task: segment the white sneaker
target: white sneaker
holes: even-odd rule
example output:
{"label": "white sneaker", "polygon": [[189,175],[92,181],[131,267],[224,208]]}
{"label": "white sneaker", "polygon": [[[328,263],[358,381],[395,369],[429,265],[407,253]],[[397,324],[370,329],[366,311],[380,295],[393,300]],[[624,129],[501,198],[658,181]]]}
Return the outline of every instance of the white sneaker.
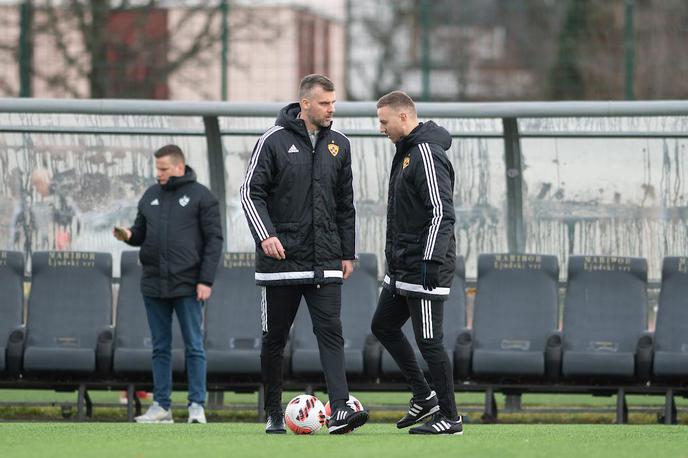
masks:
{"label": "white sneaker", "polygon": [[205,415],[203,406],[192,401],[188,408],[188,423],[194,423],[205,424],[207,423]]}
{"label": "white sneaker", "polygon": [[171,410],[167,410],[161,407],[158,402],[154,402],[148,409],[145,414],[135,417],[135,421],[138,423],[174,423]]}

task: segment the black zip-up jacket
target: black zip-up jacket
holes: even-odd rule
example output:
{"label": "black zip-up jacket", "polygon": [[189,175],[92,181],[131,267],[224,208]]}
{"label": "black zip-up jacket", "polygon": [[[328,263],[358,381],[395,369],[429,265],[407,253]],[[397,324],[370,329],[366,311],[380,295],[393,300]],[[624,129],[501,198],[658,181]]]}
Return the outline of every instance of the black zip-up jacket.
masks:
{"label": "black zip-up jacket", "polygon": [[223,239],[218,200],[206,187],[196,181],[196,173],[187,165],[185,173],[182,177],[171,177],[165,185],[155,184],[148,188],[138,203],[138,213],[131,231],[131,237],[127,243],[132,246],[140,246],[139,257],[142,267],[141,292],[146,296],[166,298],[196,295],[196,286],[200,283],[212,286],[223,247]]}
{"label": "black zip-up jacket", "polygon": [[[397,142],[391,169],[388,196],[387,230],[385,251],[387,263],[387,271],[382,285],[394,293],[415,297],[440,300],[449,296],[455,265],[456,250],[454,231],[455,214],[453,203],[454,170],[445,152],[450,147],[452,139],[448,131],[432,122],[421,123],[408,135]],[[439,286],[431,291],[423,289],[421,282],[421,264],[426,261],[439,263]]]}
{"label": "black zip-up jacket", "polygon": [[[256,244],[256,284],[261,285],[324,284],[342,282],[341,260],[355,260],[355,212],[353,201],[350,142],[344,134],[331,128],[321,128],[313,148],[304,121],[297,117],[300,111],[299,103],[293,103],[281,109],[275,125],[258,140],[250,160],[244,182],[240,189],[242,206]],[[286,259],[278,260],[265,255],[260,242],[272,236],[277,236],[285,249]]]}

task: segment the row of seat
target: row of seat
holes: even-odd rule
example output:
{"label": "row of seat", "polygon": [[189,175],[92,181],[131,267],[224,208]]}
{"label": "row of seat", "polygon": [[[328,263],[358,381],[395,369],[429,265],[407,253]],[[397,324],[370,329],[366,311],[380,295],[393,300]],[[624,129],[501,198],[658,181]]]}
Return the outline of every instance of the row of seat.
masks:
{"label": "row of seat", "polygon": [[[32,275],[26,323],[22,324],[24,261],[20,252],[0,252],[0,287],[4,293],[0,299],[0,372],[5,378],[22,376],[24,380],[87,377],[94,378],[113,377],[125,379],[150,376],[152,344],[139,285],[142,273],[137,251],[122,252],[116,318],[113,327],[112,258],[108,253],[67,252],[37,252],[32,255]],[[209,377],[244,376],[259,378],[261,341],[260,310],[261,291],[254,283],[254,253],[225,253],[220,262],[212,295],[205,307],[205,342]],[[379,366],[380,348],[370,337],[369,325],[377,295],[377,261],[374,255],[363,254],[351,281],[347,283],[342,318],[346,331],[347,367],[351,373],[363,375]],[[310,329],[310,320],[303,305],[294,325],[286,362],[293,358],[293,373],[307,374],[315,367],[312,356],[318,354]],[[174,373],[184,373],[184,345],[176,318],[173,325],[172,364]],[[367,353],[360,352],[365,346]]]}
{"label": "row of seat", "polygon": [[[458,380],[542,383],[645,383],[649,380],[684,384],[688,375],[688,258],[669,257],[664,260],[656,328],[654,334],[647,331],[647,262],[641,258],[590,256],[571,256],[568,265],[568,279],[560,329],[558,258],[544,255],[482,254],[478,261],[478,278],[472,329],[466,327],[465,277],[463,259],[458,257],[452,293],[445,305],[444,344]],[[141,271],[136,252],[123,252],[116,319],[112,327],[112,259],[109,253],[64,252],[37,252],[32,255],[32,277],[26,324],[22,325],[24,263],[21,252],[0,252],[0,372],[6,377],[44,378],[72,376],[129,378],[150,375],[151,342],[139,286]],[[245,377],[260,378],[260,289],[253,284],[254,258],[253,253],[225,253],[221,260],[212,296],[206,306],[206,344],[209,378]],[[384,382],[400,379],[398,367],[370,333],[369,327],[379,291],[377,260],[373,254],[362,254],[352,277],[342,287],[342,315],[347,373],[350,377]],[[319,354],[306,306],[299,309],[286,354],[288,376],[305,379],[322,374]],[[184,348],[178,325],[173,326],[173,369],[179,373],[184,371]],[[404,329],[417,352],[409,322]]]}
{"label": "row of seat", "polygon": [[[684,384],[688,375],[688,258],[670,257],[664,259],[661,288],[655,333],[648,332],[647,261],[641,258],[594,256],[571,256],[568,266],[568,277],[562,318],[559,305],[559,268],[556,256],[517,254],[482,254],[478,260],[478,278],[471,329],[465,329],[465,310],[462,292],[463,278],[456,278],[452,291],[460,297],[450,298],[445,309],[445,345],[458,380],[468,379],[506,383],[554,383],[563,380],[576,383],[643,383],[649,380]],[[382,372],[393,372],[396,366],[388,354],[382,360]]]}

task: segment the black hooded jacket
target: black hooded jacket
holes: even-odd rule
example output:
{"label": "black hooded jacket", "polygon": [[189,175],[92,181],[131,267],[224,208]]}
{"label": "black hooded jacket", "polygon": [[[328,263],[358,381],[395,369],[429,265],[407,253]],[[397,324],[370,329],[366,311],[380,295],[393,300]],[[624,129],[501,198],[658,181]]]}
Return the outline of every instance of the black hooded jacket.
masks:
{"label": "black hooded jacket", "polygon": [[[275,125],[258,140],[250,160],[243,185],[240,190],[243,209],[256,244],[256,284],[261,285],[324,284],[342,282],[341,261],[355,259],[355,213],[353,198],[350,143],[345,134],[330,128],[321,128],[313,148],[304,121],[297,117],[300,111],[299,103],[293,103],[281,109]],[[260,242],[272,236],[277,236],[285,249],[286,259],[278,260],[265,255]]]}
{"label": "black hooded jacket", "polygon": [[[397,142],[390,175],[388,198],[386,243],[385,249],[387,268],[383,286],[395,293],[416,297],[434,299],[445,299],[449,294],[455,266],[456,249],[454,231],[455,216],[453,202],[454,171],[445,151],[450,147],[452,139],[448,131],[432,122],[421,123],[408,135]],[[421,264],[426,261],[439,263],[439,286],[431,291],[423,289],[421,282]]]}
{"label": "black hooded jacket", "polygon": [[132,246],[140,246],[139,257],[143,272],[141,282],[142,295],[165,298],[188,296],[195,296],[197,283],[212,285],[223,248],[223,239],[218,200],[206,187],[196,181],[196,173],[187,165],[182,177],[171,177],[165,185],[155,184],[148,188],[138,203],[138,213],[131,231],[131,237],[127,243]]}

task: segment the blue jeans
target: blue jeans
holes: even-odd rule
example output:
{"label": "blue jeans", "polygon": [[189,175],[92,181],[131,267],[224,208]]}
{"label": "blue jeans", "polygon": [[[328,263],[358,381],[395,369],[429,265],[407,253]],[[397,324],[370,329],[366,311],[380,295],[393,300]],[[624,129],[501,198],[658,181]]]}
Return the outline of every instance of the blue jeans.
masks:
{"label": "blue jeans", "polygon": [[176,311],[185,345],[185,355],[188,380],[188,401],[204,405],[206,394],[206,359],[204,347],[202,305],[197,301],[195,296],[191,296],[172,298],[160,298],[144,296],[144,300],[153,344],[152,359],[154,390],[154,398],[164,409],[169,409],[171,405],[172,377],[171,351],[172,337],[172,311]]}

